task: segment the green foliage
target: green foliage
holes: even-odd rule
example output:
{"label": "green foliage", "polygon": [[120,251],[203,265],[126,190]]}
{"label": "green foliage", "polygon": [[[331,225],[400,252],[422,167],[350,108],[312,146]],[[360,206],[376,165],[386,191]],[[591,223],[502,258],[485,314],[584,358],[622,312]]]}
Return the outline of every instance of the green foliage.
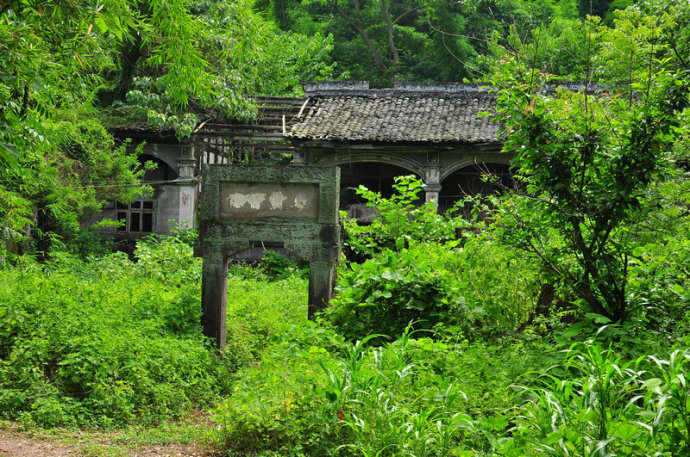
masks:
{"label": "green foliage", "polygon": [[153,423],[210,404],[229,389],[229,366],[212,351],[201,334],[198,277],[199,264],[191,261],[191,251],[170,240],[156,250],[149,240],[139,252],[139,263],[133,263],[120,253],[84,262],[68,255],[56,256],[45,266],[23,260],[23,266],[1,269],[0,309],[2,324],[0,331],[0,408],[4,418],[50,427],[60,425],[97,426],[121,426],[132,422]]}
{"label": "green foliage", "polygon": [[678,158],[668,146],[681,126],[679,117],[688,105],[688,82],[662,68],[649,76],[650,85],[633,100],[615,96],[592,95],[586,91],[574,92],[564,89],[550,90],[540,72],[510,58],[500,70],[495,82],[499,92],[498,113],[507,135],[503,151],[516,153],[514,161],[525,190],[500,206],[497,216],[505,241],[537,256],[549,274],[566,284],[588,309],[616,320],[626,318],[629,297],[627,288],[629,260],[633,247],[631,235],[635,223],[646,214],[641,203],[647,189],[657,180],[662,180]]}
{"label": "green foliage", "polygon": [[460,293],[456,278],[448,266],[457,254],[445,245],[415,244],[398,252],[385,250],[362,264],[351,264],[349,270],[340,276],[336,291],[336,296],[331,302],[331,307],[324,311],[324,316],[349,340],[361,339],[369,334],[400,334],[410,322],[415,321],[428,328],[440,322],[444,322],[450,325],[467,325],[471,320],[465,299]]}
{"label": "green foliage", "polygon": [[351,341],[373,333],[390,335],[401,331],[412,321],[419,321],[418,326],[428,328],[441,325],[449,332],[457,332],[465,338],[496,336],[508,334],[519,328],[533,316],[540,291],[540,275],[529,258],[519,251],[505,246],[485,234],[468,240],[461,249],[452,244],[416,243],[398,252],[386,250],[360,264],[351,263],[347,269],[341,268],[336,297],[331,301],[331,307],[324,311],[323,318]]}
{"label": "green foliage", "polygon": [[519,344],[492,347],[484,344],[454,343],[416,337],[409,326],[398,340],[378,347],[370,345],[374,335],[346,346],[331,331],[319,330],[311,324],[293,328],[291,333],[276,338],[258,365],[247,369],[235,383],[233,397],[218,408],[216,420],[221,424],[220,437],[225,446],[235,452],[290,456],[311,455],[469,455],[489,449],[494,436],[508,426],[509,415],[503,412],[510,404],[509,384],[529,368],[546,367],[552,359],[544,355],[544,346]]}
{"label": "green foliage", "polygon": [[[192,4],[186,1],[158,2],[138,6],[143,18],[131,34],[133,39],[124,42],[120,73],[110,89],[101,93],[105,103],[110,95],[115,97],[114,107],[116,115],[147,120],[154,128],[174,127],[179,138],[190,136],[199,121],[203,110],[213,110],[211,115],[246,120],[256,117],[256,107],[251,97],[257,95],[293,95],[301,92],[300,81],[330,78],[332,70],[329,54],[333,41],[324,34],[307,35],[282,31],[253,11],[251,1],[221,2],[208,0]],[[188,53],[179,53],[179,49],[188,49]]]}
{"label": "green foliage", "polygon": [[536,309],[540,293],[541,276],[539,270],[534,268],[532,260],[522,252],[493,239],[493,234],[487,232],[468,239],[462,247],[456,252],[457,258],[451,270],[456,278],[460,292],[465,299],[467,308],[470,310],[469,321],[465,326],[471,325],[471,330],[466,336],[481,335],[485,337],[508,335],[524,326],[538,312],[544,312]]}
{"label": "green foliage", "polygon": [[625,360],[611,348],[604,350],[591,340],[571,347],[565,362],[541,376],[541,386],[517,388],[526,401],[516,414],[517,420],[513,429],[510,451],[500,455],[571,455],[578,456],[601,455],[682,455],[688,451],[688,389],[685,379],[689,357],[687,351],[673,351],[667,360],[652,356]]}
{"label": "green foliage", "polygon": [[[596,20],[580,23],[576,1],[425,2],[361,3],[357,17],[374,46],[333,10],[335,2],[276,0],[264,5],[296,32],[279,31],[244,2],[110,2],[101,9],[63,2],[10,2],[0,8],[0,256],[23,250],[28,225],[51,252],[43,264],[19,255],[0,267],[0,416],[26,424],[112,427],[159,422],[194,409],[217,405],[218,434],[229,452],[265,455],[372,456],[687,455],[690,451],[688,268],[688,173],[671,165],[687,158],[689,140],[687,101],[688,5],[680,0],[654,1],[611,17],[614,29]],[[87,122],[96,86],[122,102],[121,112],[149,119],[157,127],[174,124],[182,137],[192,131],[198,119],[184,108],[214,108],[224,115],[251,118],[254,107],[241,96],[249,93],[294,94],[300,79],[327,77],[335,71],[328,57],[332,44],[339,74],[383,80],[412,78],[452,80],[501,57],[476,58],[501,46],[512,51],[501,72],[501,113],[509,135],[506,144],[521,168],[523,192],[494,202],[492,217],[459,237],[467,223],[419,203],[422,183],[408,177],[396,180],[394,197],[386,198],[362,188],[359,192],[377,211],[371,226],[345,221],[351,257],[364,262],[342,266],[338,295],[319,323],[306,322],[306,281],[289,260],[273,254],[261,269],[232,264],[228,282],[227,350],[220,358],[200,333],[200,260],[192,257],[193,231],[139,241],[135,262],[119,253],[85,261],[54,249],[60,244],[85,254],[93,241],[84,225],[103,200],[135,198],[143,189],[134,186],[141,172],[136,156],[117,146],[97,122]],[[608,95],[544,90],[541,72],[593,77],[609,84]],[[554,305],[536,308],[542,282],[554,287],[556,297],[592,311],[571,326],[572,312]],[[372,50],[389,66],[380,73]],[[610,2],[593,2],[591,6],[602,13]],[[354,3],[341,1],[339,6],[353,13]],[[599,327],[626,316],[625,324]],[[383,335],[403,335],[385,345]],[[77,105],[85,109],[66,113],[62,108]]]}
{"label": "green foliage", "polygon": [[239,1],[230,3],[214,2],[207,2],[208,11],[201,17],[215,33],[208,37],[209,41],[205,47],[212,64],[225,79],[226,84],[240,94],[255,95],[297,95],[301,93],[301,82],[332,78],[332,69],[329,54],[333,46],[333,38],[323,33],[303,33],[279,30],[274,24],[252,11],[252,1]]}
{"label": "green foliage", "polygon": [[668,180],[658,184],[651,189],[645,201],[649,211],[649,216],[635,225],[635,245],[630,257],[629,271],[630,306],[648,320],[647,328],[664,329],[669,332],[677,329],[681,335],[688,322],[688,313],[687,304],[690,293],[688,279],[688,267],[690,223],[686,209],[687,200],[689,195],[687,187],[690,183],[682,172],[677,179]]}
{"label": "green foliage", "polygon": [[304,278],[297,275],[289,276],[279,280],[267,276],[262,272],[249,267],[241,267],[234,266],[228,279],[227,342],[226,357],[235,368],[249,366],[257,362],[267,347],[266,342],[271,340],[274,336],[293,332],[290,327],[305,320],[307,315],[306,309],[308,285]]}
{"label": "green foliage", "polygon": [[[136,267],[141,275],[158,281],[167,286],[198,285],[201,279],[201,258],[193,257],[193,240],[186,240],[177,236],[161,236],[154,235],[137,241],[137,247],[134,253],[137,261]],[[190,233],[194,237],[194,230]]]}
{"label": "green foliage", "polygon": [[535,308],[538,285],[538,278],[528,258],[519,252],[494,242],[489,233],[480,231],[479,237],[464,236],[464,245],[460,248],[460,230],[470,225],[469,221],[453,216],[453,208],[442,215],[436,214],[432,201],[422,205],[416,204],[424,184],[412,176],[396,177],[394,186],[396,193],[388,199],[361,186],[357,192],[376,209],[374,222],[366,226],[353,219],[345,219],[346,241],[350,257],[365,258],[363,264],[350,263],[348,268],[342,268],[336,296],[324,315],[348,340],[360,339],[371,333],[386,334],[400,334],[410,322],[415,321],[428,328],[442,323],[468,336],[501,334],[514,330],[527,320]]}
{"label": "green foliage", "polygon": [[332,411],[338,411],[338,418],[347,428],[347,438],[341,448],[351,455],[431,455],[446,456],[455,454],[457,447],[455,439],[471,421],[470,415],[455,412],[464,395],[450,382],[427,383],[427,390],[421,393],[413,384],[422,377],[423,369],[416,366],[407,352],[411,334],[408,329],[396,343],[365,353],[363,348],[368,338],[354,344],[348,351],[347,357],[335,363],[320,363],[327,376],[324,392]]}
{"label": "green foliage", "polygon": [[220,438],[225,446],[239,451],[252,453],[264,450],[270,450],[286,455],[328,455],[332,453],[332,437],[341,427],[334,427],[329,423],[336,420],[336,416],[326,417],[330,412],[322,410],[327,402],[315,390],[315,386],[323,376],[317,361],[343,351],[343,342],[334,334],[309,323],[289,326],[286,331],[274,334],[271,339],[271,344],[255,366],[249,365],[241,373],[233,387],[233,396],[218,407],[216,421],[221,425]]}
{"label": "green foliage", "polygon": [[[142,171],[134,155],[125,153],[125,146],[116,146],[100,125],[95,105],[112,106],[117,115],[148,121],[155,128],[174,128],[179,137],[189,136],[198,124],[197,114],[205,110],[206,115],[250,119],[256,115],[256,105],[247,98],[257,94],[285,95],[299,92],[299,80],[329,77],[332,68],[328,56],[332,41],[323,35],[305,36],[281,31],[253,11],[250,2],[214,2],[113,0],[105,4],[11,1],[0,6],[0,204],[0,249],[11,252],[28,249],[27,234],[31,225],[40,252],[46,252],[59,241],[66,245],[79,238],[83,249],[93,244],[81,229],[106,199],[127,202],[146,189],[136,187]],[[70,124],[58,121],[67,114]]]}
{"label": "green foliage", "polygon": [[[373,85],[388,86],[393,81],[425,81],[454,82],[470,78],[482,80],[486,57],[491,55],[493,47],[512,49],[516,39],[522,43],[529,44],[544,38],[549,44],[551,53],[541,55],[544,66],[566,77],[576,73],[579,64],[573,62],[573,55],[582,55],[583,50],[573,38],[582,36],[578,8],[582,2],[574,1],[553,2],[548,0],[532,1],[515,0],[451,2],[439,0],[426,1],[370,2],[315,0],[292,2],[281,0],[259,2],[261,9],[269,10],[281,28],[305,34],[321,33],[334,36],[333,59],[337,62],[336,73],[343,78],[372,81]],[[512,27],[515,34],[509,40],[509,31]],[[537,30],[545,31],[536,39]]]}
{"label": "green foliage", "polygon": [[131,201],[148,188],[139,182],[146,168],[141,166],[137,158],[138,151],[128,152],[125,144],[116,147],[112,137],[100,124],[85,120],[76,122],[46,122],[40,127],[45,141],[35,149],[24,150],[22,155],[12,167],[0,169],[0,196],[4,195],[7,205],[0,210],[0,224],[6,228],[0,237],[6,249],[11,252],[16,251],[31,225],[33,238],[39,251],[45,253],[57,242],[67,245],[85,239],[91,219],[107,200]]}
{"label": "green foliage", "polygon": [[[239,268],[231,268],[228,289],[228,350],[221,358],[211,347],[201,333],[200,275],[201,259],[193,257],[191,242],[196,234],[192,231],[182,231],[182,237],[152,237],[139,241],[133,262],[122,252],[84,261],[70,254],[55,252],[47,263],[40,264],[27,257],[17,257],[17,267],[5,263],[0,271],[0,408],[3,418],[44,426],[119,427],[132,424],[150,424],[177,417],[193,409],[208,407],[230,392],[230,385],[239,369],[257,363],[266,349],[266,342],[279,335],[290,335],[292,324],[306,320],[306,282],[297,276],[271,281],[258,271],[252,277],[238,276]],[[304,341],[311,338],[306,330],[299,332]],[[313,328],[313,337],[324,334],[323,330]]]}
{"label": "green foliage", "polygon": [[345,242],[347,254],[355,259],[369,258],[384,249],[399,251],[413,243],[437,242],[441,243],[456,240],[459,236],[459,230],[468,224],[460,218],[453,217],[454,208],[449,209],[444,215],[437,214],[433,202],[420,203],[419,199],[425,185],[421,180],[413,176],[396,176],[393,184],[394,194],[389,198],[382,197],[380,193],[371,191],[361,185],[357,190],[357,194],[367,201],[367,205],[375,209],[374,221],[369,224],[361,224],[355,219],[351,219],[341,212],[341,216],[347,236]]}
{"label": "green foliage", "polygon": [[278,252],[270,250],[265,250],[261,259],[261,265],[264,270],[269,276],[279,280],[289,278],[287,277],[298,275],[304,278],[307,278],[308,272],[308,263],[306,260],[298,261]]}

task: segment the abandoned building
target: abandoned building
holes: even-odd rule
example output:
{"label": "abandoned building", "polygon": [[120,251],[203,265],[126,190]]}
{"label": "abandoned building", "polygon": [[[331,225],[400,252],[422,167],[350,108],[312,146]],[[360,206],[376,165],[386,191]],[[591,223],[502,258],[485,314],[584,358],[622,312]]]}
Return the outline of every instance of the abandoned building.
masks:
{"label": "abandoned building", "polygon": [[126,222],[112,234],[121,238],[133,238],[149,233],[169,233],[169,220],[180,226],[194,226],[196,204],[199,197],[199,176],[203,163],[282,163],[294,166],[335,165],[341,167],[341,209],[361,207],[354,189],[361,184],[386,196],[390,194],[394,176],[414,174],[424,181],[426,201],[435,200],[441,212],[462,196],[488,192],[493,189],[480,176],[488,171],[503,177],[509,174],[510,156],[500,152],[499,127],[491,118],[495,97],[479,84],[444,84],[400,83],[389,89],[370,89],[367,82],[318,82],[304,85],[304,97],[258,97],[259,117],[250,124],[221,120],[208,120],[200,125],[191,138],[179,142],[173,132],[153,131],[149,128],[132,126],[114,131],[117,137],[146,142],[142,159],[154,161],[159,167],[145,175],[145,182],[153,187],[154,193],[127,205],[113,202],[102,216]]}

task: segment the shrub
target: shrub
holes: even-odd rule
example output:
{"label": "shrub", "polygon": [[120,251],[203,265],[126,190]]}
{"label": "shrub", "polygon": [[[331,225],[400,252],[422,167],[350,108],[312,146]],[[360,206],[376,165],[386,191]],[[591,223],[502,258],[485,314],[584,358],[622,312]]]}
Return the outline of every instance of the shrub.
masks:
{"label": "shrub", "polygon": [[488,232],[468,239],[463,247],[457,247],[457,242],[413,244],[399,251],[384,250],[361,264],[350,263],[349,269],[341,269],[336,296],[331,302],[332,307],[324,311],[323,317],[349,340],[361,339],[368,334],[400,334],[410,321],[418,321],[417,328],[429,328],[440,325],[460,333],[465,338],[506,335],[517,329],[529,319],[534,311],[539,293],[539,270],[535,271],[526,256],[518,251],[501,245],[492,239]]}
{"label": "shrub", "polygon": [[395,192],[390,198],[383,198],[380,193],[374,192],[361,185],[357,190],[357,194],[367,201],[367,205],[375,208],[375,218],[371,224],[361,224],[355,219],[347,218],[345,214],[341,213],[346,233],[345,246],[346,255],[354,260],[363,260],[371,257],[383,250],[399,251],[413,243],[446,242],[458,239],[458,230],[468,224],[461,218],[453,217],[454,207],[442,215],[436,213],[433,202],[421,203],[419,194],[424,188],[423,181],[413,176],[397,176],[393,185]]}
{"label": "shrub", "polygon": [[470,311],[472,331],[468,336],[479,334],[485,337],[508,335],[521,327],[532,317],[535,312],[540,290],[540,272],[523,252],[504,245],[494,239],[491,232],[483,232],[476,236],[468,237],[464,245],[457,252],[457,256],[452,265],[452,272],[456,276],[460,292],[466,301],[466,306]]}
{"label": "shrub", "polygon": [[331,301],[331,308],[327,308],[323,315],[342,335],[351,340],[361,339],[370,334],[400,334],[413,320],[428,329],[441,322],[463,325],[471,319],[454,272],[443,266],[454,261],[457,254],[450,246],[427,244],[413,244],[396,252],[387,249],[361,264],[352,264],[339,278],[336,297]]}

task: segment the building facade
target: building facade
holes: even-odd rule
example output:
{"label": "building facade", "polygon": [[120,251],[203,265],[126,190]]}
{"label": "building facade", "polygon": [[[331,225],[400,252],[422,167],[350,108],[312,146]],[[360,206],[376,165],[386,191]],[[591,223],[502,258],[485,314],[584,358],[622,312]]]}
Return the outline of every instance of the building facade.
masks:
{"label": "building facade", "polygon": [[194,227],[196,204],[203,189],[199,188],[201,166],[205,163],[281,163],[292,166],[335,165],[341,167],[341,209],[352,209],[362,204],[354,190],[359,184],[389,196],[394,176],[414,174],[425,182],[425,199],[437,202],[439,210],[444,210],[462,196],[495,191],[494,187],[481,177],[490,173],[508,177],[511,156],[502,152],[498,125],[491,120],[496,97],[479,84],[435,84],[401,83],[390,89],[370,89],[367,82],[323,82],[305,84],[305,97],[266,97],[257,99],[260,114],[253,123],[243,123],[209,118],[199,126],[191,138],[179,142],[172,132],[163,132],[131,127],[114,130],[117,137],[146,142],[141,159],[154,161],[159,167],[147,173],[144,181],[154,189],[153,193],[127,205],[113,202],[102,216],[126,222],[123,226],[112,230],[111,235],[124,239],[135,238],[148,233],[169,233],[170,226]]}

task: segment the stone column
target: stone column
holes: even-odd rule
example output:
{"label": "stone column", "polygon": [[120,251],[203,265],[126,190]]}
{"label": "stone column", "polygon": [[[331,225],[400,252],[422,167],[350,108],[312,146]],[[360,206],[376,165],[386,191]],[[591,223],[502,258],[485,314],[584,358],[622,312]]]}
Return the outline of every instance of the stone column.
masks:
{"label": "stone column", "polygon": [[194,144],[187,145],[181,145],[182,151],[181,155],[177,162],[177,165],[179,178],[177,182],[179,192],[178,217],[178,225],[182,228],[195,228],[195,211],[197,200],[197,194],[198,184],[195,179],[196,161]]}
{"label": "stone column", "polygon": [[228,261],[222,257],[221,246],[204,246],[202,273],[202,314],[201,321],[204,335],[214,339],[217,349],[224,350],[226,343],[226,313],[227,291],[227,273]]}
{"label": "stone column", "polygon": [[425,188],[425,202],[433,202],[436,210],[438,210],[438,203],[439,193],[441,189],[440,176],[440,167],[429,167],[425,169],[425,174],[424,178]]}
{"label": "stone column", "polygon": [[312,261],[309,265],[309,283],[308,306],[308,319],[313,321],[315,313],[329,306],[330,301],[333,297],[333,292],[337,271],[337,261]]}
{"label": "stone column", "polygon": [[299,151],[295,149],[292,154],[293,159],[292,157],[291,165],[306,165],[307,163],[307,159],[304,152],[300,151]]}

